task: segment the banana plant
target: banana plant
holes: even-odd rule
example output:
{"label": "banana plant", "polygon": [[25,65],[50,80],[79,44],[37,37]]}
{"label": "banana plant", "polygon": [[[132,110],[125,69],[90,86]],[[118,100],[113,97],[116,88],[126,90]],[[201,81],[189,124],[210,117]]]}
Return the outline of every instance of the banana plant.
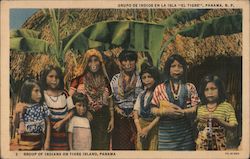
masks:
{"label": "banana plant", "polygon": [[69,49],[76,53],[81,54],[87,50],[91,48],[97,48],[101,50],[107,50],[111,48],[121,46],[126,49],[131,50],[148,52],[152,55],[157,54],[160,50],[161,42],[163,38],[164,26],[159,24],[145,22],[135,21],[104,21],[97,23],[91,25],[81,29],[76,33],[69,36],[62,40],[59,35],[59,24],[60,16],[59,12],[51,9],[44,11],[45,15],[50,16],[50,28],[53,36],[54,42],[53,44],[41,39],[39,32],[25,29],[20,29],[11,33],[10,42],[10,49],[20,51],[35,53],[46,53],[50,55],[63,70],[65,65],[64,56]]}
{"label": "banana plant", "polygon": [[196,19],[203,15],[209,11],[209,9],[186,9],[182,10],[179,10],[174,13],[170,16],[164,20],[158,23],[164,25],[165,27],[165,29],[169,29],[174,27],[178,25],[178,24],[182,24],[186,23],[186,22],[191,20]]}
{"label": "banana plant", "polygon": [[59,10],[51,9],[43,9],[44,17],[49,17],[49,24],[53,39],[53,43],[49,43],[48,41],[42,39],[41,37],[41,33],[38,31],[27,29],[22,29],[11,31],[10,36],[10,50],[21,51],[21,52],[32,53],[42,53],[49,54],[51,58],[53,58],[57,65],[61,67],[63,71],[64,69],[64,57],[62,53],[62,49],[61,40],[59,32],[60,11]]}
{"label": "banana plant", "polygon": [[106,50],[111,48],[120,46],[126,49],[130,50],[148,52],[153,56],[159,52],[161,43],[163,39],[164,31],[164,26],[158,24],[145,22],[133,21],[104,21],[89,26],[85,28],[80,29],[76,34],[73,34],[63,40],[63,44],[64,48],[63,52],[65,52],[69,49],[74,49],[72,50],[78,53],[82,53],[91,48],[98,48],[101,50]]}
{"label": "banana plant", "polygon": [[[163,44],[159,55],[157,58],[158,59],[162,58],[163,52],[171,42],[173,42],[178,34],[187,37],[191,37],[200,39],[216,35],[228,35],[242,32],[242,15],[240,14],[236,14],[238,15],[234,15],[218,17],[202,21],[202,22],[195,24],[183,29],[178,31],[172,36]],[[167,25],[171,27],[172,27],[172,23],[171,23]],[[157,64],[159,67],[159,62]]]}

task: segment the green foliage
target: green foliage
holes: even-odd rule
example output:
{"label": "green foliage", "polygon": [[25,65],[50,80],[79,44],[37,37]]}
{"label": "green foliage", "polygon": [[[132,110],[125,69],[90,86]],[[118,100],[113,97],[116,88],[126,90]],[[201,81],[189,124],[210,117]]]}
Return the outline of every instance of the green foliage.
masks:
{"label": "green foliage", "polygon": [[208,12],[208,9],[183,9],[185,10],[180,10],[176,12],[164,20],[159,23],[159,24],[163,24],[167,30],[168,29],[175,27],[177,24],[181,24],[191,20],[196,19]]}
{"label": "green foliage", "polygon": [[51,52],[52,47],[47,41],[35,38],[23,37],[14,37],[10,39],[10,49],[12,50],[25,52],[36,53],[47,53]]}
{"label": "green foliage", "polygon": [[77,32],[68,36],[67,38],[61,39],[59,32],[60,10],[50,9],[44,9],[43,11],[46,17],[50,18],[49,24],[54,41],[54,43],[50,44],[46,41],[40,39],[40,33],[36,31],[26,29],[22,29],[14,31],[11,31],[10,42],[10,48],[13,50],[29,52],[48,53],[54,58],[55,58],[60,67],[64,70],[65,63],[64,56],[69,49],[76,53],[82,53],[91,48],[97,48],[101,50],[106,50],[120,46],[125,49],[144,52],[148,52],[151,56],[155,65],[161,57],[163,52],[169,43],[173,42],[177,34],[185,36],[204,38],[209,36],[218,35],[226,35],[241,32],[242,30],[242,15],[238,15],[226,16],[215,18],[193,25],[178,32],[174,35],[162,45],[161,45],[164,33],[164,29],[168,29],[174,27],[178,24],[184,23],[193,19],[197,19],[208,11],[207,9],[186,9],[177,11],[166,19],[158,24],[136,21],[104,21],[93,24],[81,29]]}
{"label": "green foliage", "polygon": [[86,27],[80,30],[78,33],[71,35],[63,40],[63,47],[65,52],[69,49],[71,49],[78,53],[82,53],[91,48],[97,48],[104,50],[115,47],[120,46],[126,49],[130,50],[148,52],[150,53],[155,64],[158,59],[154,58],[160,50],[161,42],[163,38],[164,32],[164,26],[156,24],[144,22],[134,21],[104,21]]}
{"label": "green foliage", "polygon": [[227,35],[242,32],[242,15],[233,15],[229,16],[225,16],[207,20],[200,23],[195,24],[177,33],[183,36],[192,37],[206,38],[207,37],[217,35]]}
{"label": "green foliage", "polygon": [[17,30],[12,30],[10,33],[10,38],[22,37],[27,38],[40,38],[40,32],[32,30],[26,29],[21,29]]}

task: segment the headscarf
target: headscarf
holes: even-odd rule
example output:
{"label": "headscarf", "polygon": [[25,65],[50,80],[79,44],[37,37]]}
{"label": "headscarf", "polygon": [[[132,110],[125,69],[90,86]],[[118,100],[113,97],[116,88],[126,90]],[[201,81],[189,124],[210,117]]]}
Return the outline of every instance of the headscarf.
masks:
{"label": "headscarf", "polygon": [[85,74],[87,70],[88,64],[89,59],[93,56],[96,56],[99,60],[101,64],[101,68],[104,74],[108,81],[110,81],[106,70],[104,61],[102,56],[100,52],[96,49],[89,49],[91,50],[87,50],[82,61],[80,63],[81,66],[80,67],[82,68],[79,73],[79,75],[81,75]]}

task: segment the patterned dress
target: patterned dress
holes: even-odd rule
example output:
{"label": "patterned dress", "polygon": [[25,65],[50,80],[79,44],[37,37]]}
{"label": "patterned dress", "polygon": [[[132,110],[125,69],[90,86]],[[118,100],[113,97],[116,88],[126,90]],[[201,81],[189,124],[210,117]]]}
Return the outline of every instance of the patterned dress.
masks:
{"label": "patterned dress", "polygon": [[92,76],[94,75],[88,71],[86,74],[75,79],[71,82],[71,84],[70,89],[87,95],[89,102],[89,111],[90,109],[92,116],[93,114],[93,119],[90,124],[91,125],[92,137],[92,150],[109,150],[110,148],[110,134],[107,130],[110,119],[110,113],[108,105],[108,100],[107,100],[110,94],[109,84],[104,76],[100,74],[96,76]]}
{"label": "patterned dress", "polygon": [[134,122],[132,118],[128,116],[133,110],[134,104],[138,95],[142,91],[142,84],[139,75],[136,73],[132,76],[131,81],[129,85],[124,85],[123,73],[120,73],[115,75],[112,79],[110,84],[113,94],[113,99],[115,103],[118,107],[124,111],[127,116],[128,117],[124,117],[119,114],[115,113],[115,119],[114,124],[115,122],[113,133],[112,142],[112,146],[113,150],[133,150],[135,149],[136,137],[136,130]]}
{"label": "patterned dress", "polygon": [[[153,93],[152,93],[149,95],[146,94],[146,91],[142,91],[138,96],[136,102],[133,109],[139,112],[139,123],[142,129],[143,128],[147,126],[154,120],[155,116],[154,117],[151,113],[151,102]],[[149,132],[146,138],[140,138],[137,134],[137,140],[136,149],[139,150],[157,150],[158,140],[158,125],[155,125]]]}
{"label": "patterned dress", "polygon": [[65,124],[61,127],[59,131],[56,131],[53,127],[56,123],[57,122],[65,118],[69,111],[70,110],[74,107],[71,97],[68,96],[67,92],[63,92],[61,95],[54,97],[56,96],[49,96],[46,91],[44,91],[44,95],[46,104],[47,104],[49,109],[51,113],[51,119],[50,117],[51,125],[51,133],[50,146],[50,150],[68,150],[69,148],[68,143],[67,128],[66,130],[67,124]]}
{"label": "patterned dress", "polygon": [[[226,146],[225,129],[213,120],[209,120],[206,122],[199,122],[197,126],[199,131],[198,137],[196,141],[196,149],[199,150],[226,150]],[[197,112],[197,119],[198,119],[202,116],[207,116],[212,115],[223,121],[225,121],[231,124],[238,124],[236,118],[235,114],[234,109],[230,103],[224,102],[220,104],[216,108],[213,112],[209,112],[206,106],[206,105],[199,106]]]}
{"label": "patterned dress", "polygon": [[90,150],[91,148],[91,133],[89,121],[88,119],[84,117],[74,116],[70,121],[69,123],[68,132],[71,132],[73,135],[73,139],[72,137],[73,142],[72,144],[73,150]]}
{"label": "patterned dress", "polygon": [[[165,116],[166,117],[161,117],[159,122],[158,141],[158,149],[161,150],[195,150],[195,142],[193,128],[191,124],[191,122],[186,116],[175,119]],[[157,86],[154,91],[152,102],[152,104],[158,107],[161,100],[166,100],[177,105],[183,109],[185,108],[194,106],[198,104],[199,102],[198,94],[194,85],[190,83],[182,84],[180,88],[181,93],[180,91],[179,99],[176,101],[173,96],[170,89],[170,84],[168,81]]]}
{"label": "patterned dress", "polygon": [[46,128],[46,124],[45,120],[50,114],[47,105],[42,105],[38,103],[31,105],[29,105],[23,114],[21,120],[21,125],[23,122],[24,126],[24,130],[23,133],[20,134],[19,149],[20,150],[41,150],[44,141],[43,141],[45,136],[44,136]]}

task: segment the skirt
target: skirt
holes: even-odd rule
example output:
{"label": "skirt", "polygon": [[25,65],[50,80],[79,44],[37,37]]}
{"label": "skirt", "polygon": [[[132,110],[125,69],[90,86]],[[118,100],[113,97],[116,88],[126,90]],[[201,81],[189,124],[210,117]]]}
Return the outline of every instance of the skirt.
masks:
{"label": "skirt", "polygon": [[41,150],[43,146],[44,135],[42,134],[34,134],[28,133],[24,133],[20,135],[20,139],[18,145],[18,150],[24,151],[33,150]]}
{"label": "skirt", "polygon": [[51,122],[51,129],[52,127],[51,132],[50,145],[50,150],[69,150],[68,139],[68,137],[66,129],[66,127],[65,123],[59,131],[56,131],[53,127],[54,126],[56,122]]}
{"label": "skirt", "polygon": [[102,108],[95,112],[93,112],[92,111],[93,119],[90,123],[92,135],[92,145],[91,149],[94,150],[109,150],[110,148],[110,134],[107,130],[110,119],[110,114],[108,106],[103,106]]}
{"label": "skirt", "polygon": [[159,123],[158,140],[158,149],[161,150],[172,150],[176,151],[185,150],[195,150],[195,142],[193,128],[191,125],[190,121],[186,118],[182,118],[178,119],[161,120],[161,118]]}
{"label": "skirt", "polygon": [[[136,149],[139,150],[157,150],[158,140],[158,125],[155,125],[148,133],[147,137],[145,138],[140,138],[138,134],[137,135]],[[144,118],[140,118],[139,121],[141,128],[143,128],[149,125],[153,120],[153,119],[148,121],[143,119]]]}
{"label": "skirt", "polygon": [[136,140],[136,129],[133,118],[124,117],[119,114],[118,115],[115,111],[115,117],[113,134],[112,139],[112,149],[115,150],[135,150]]}

